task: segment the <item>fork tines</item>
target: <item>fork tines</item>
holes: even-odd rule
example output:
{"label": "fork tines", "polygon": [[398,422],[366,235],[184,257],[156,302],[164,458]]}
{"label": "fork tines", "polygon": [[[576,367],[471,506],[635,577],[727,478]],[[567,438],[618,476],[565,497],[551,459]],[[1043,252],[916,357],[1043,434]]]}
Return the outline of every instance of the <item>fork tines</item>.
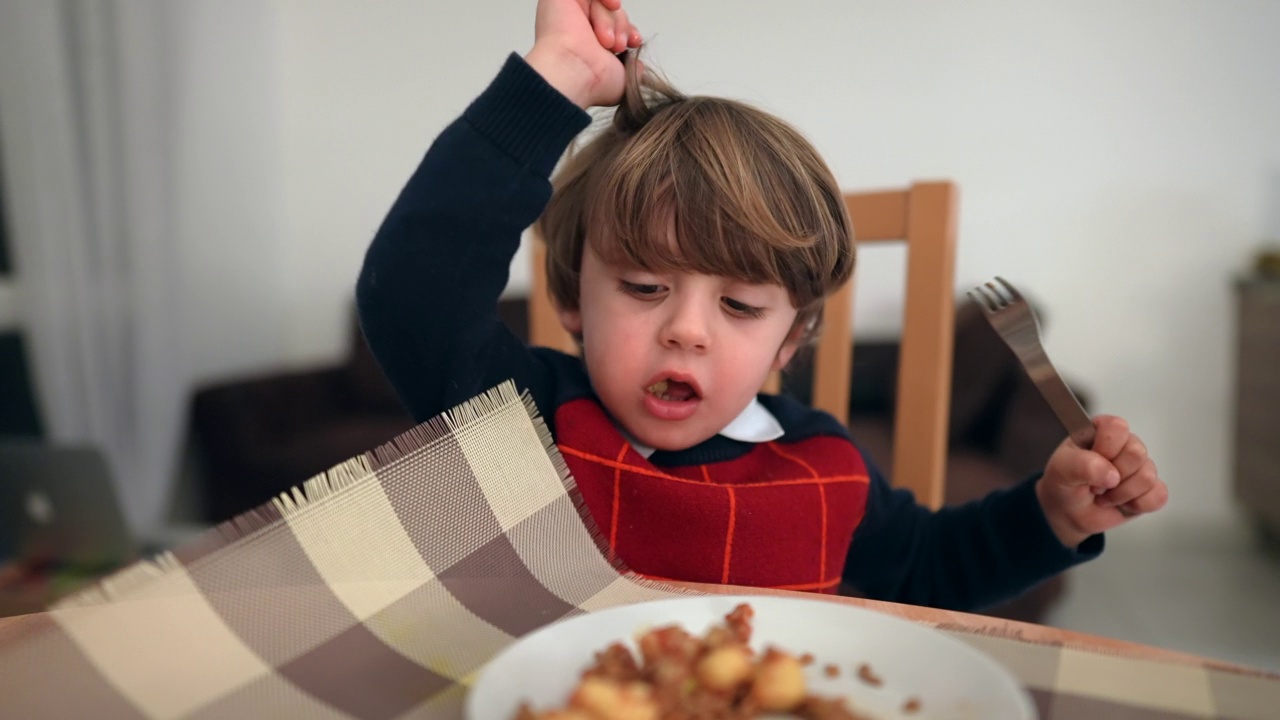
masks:
{"label": "fork tines", "polygon": [[1054,368],[1043,348],[1039,334],[1038,322],[1033,311],[1023,297],[1009,282],[998,276],[992,281],[977,286],[967,293],[981,309],[988,322],[1018,359],[1028,375],[1077,445],[1087,448],[1092,446],[1095,432],[1091,419],[1072,391]]}
{"label": "fork tines", "polygon": [[[987,312],[995,312],[1008,305],[1021,299],[1020,293],[1007,281],[997,275],[992,282],[988,282],[975,287],[966,293],[972,298]],[[998,287],[995,283],[999,283]]]}

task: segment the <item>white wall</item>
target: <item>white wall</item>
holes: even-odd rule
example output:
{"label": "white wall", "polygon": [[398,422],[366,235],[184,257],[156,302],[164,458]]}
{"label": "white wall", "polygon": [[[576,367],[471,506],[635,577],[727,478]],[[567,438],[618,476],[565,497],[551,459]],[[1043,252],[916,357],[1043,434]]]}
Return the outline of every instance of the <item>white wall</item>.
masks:
{"label": "white wall", "polygon": [[[1229,506],[1232,337],[1230,281],[1260,241],[1280,236],[1280,7],[1270,1],[1022,2],[791,2],[628,0],[634,20],[652,40],[650,58],[686,91],[726,94],[758,103],[792,121],[813,140],[848,187],[887,186],[922,177],[951,177],[963,188],[957,281],[963,287],[998,273],[1015,281],[1048,308],[1047,344],[1059,367],[1091,393],[1098,410],[1125,415],[1145,438],[1173,492],[1167,517],[1223,513]],[[188,260],[192,356],[197,378],[276,365],[318,363],[343,351],[352,286],[366,242],[429,142],[491,78],[508,51],[525,51],[532,40],[532,3],[317,0],[189,0],[177,14],[178,239]],[[868,253],[862,258],[857,323],[865,333],[892,332],[898,307],[889,278],[902,259]],[[520,257],[512,285],[526,282]]]}
{"label": "white wall", "polygon": [[171,67],[173,115],[174,228],[181,249],[191,375],[198,380],[239,372],[278,367],[281,362],[298,362],[297,351],[282,340],[286,328],[296,323],[327,327],[334,319],[300,313],[291,292],[291,277],[302,270],[290,267],[283,223],[282,189],[290,172],[282,161],[280,121],[279,58],[282,52],[277,12],[271,4],[250,0],[200,0],[171,6],[174,61]]}

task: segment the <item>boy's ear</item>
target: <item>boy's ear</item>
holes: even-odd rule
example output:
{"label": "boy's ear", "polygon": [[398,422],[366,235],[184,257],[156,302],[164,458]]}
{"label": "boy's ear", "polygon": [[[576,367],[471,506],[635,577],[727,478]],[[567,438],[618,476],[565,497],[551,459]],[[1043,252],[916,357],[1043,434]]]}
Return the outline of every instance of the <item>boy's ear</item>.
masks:
{"label": "boy's ear", "polygon": [[797,327],[792,329],[787,338],[779,349],[771,368],[774,371],[780,371],[786,367],[800,347],[804,333],[804,327]]}
{"label": "boy's ear", "polygon": [[582,322],[580,310],[568,310],[557,305],[556,310],[559,321],[563,328],[571,335],[576,338],[581,337],[582,329]]}

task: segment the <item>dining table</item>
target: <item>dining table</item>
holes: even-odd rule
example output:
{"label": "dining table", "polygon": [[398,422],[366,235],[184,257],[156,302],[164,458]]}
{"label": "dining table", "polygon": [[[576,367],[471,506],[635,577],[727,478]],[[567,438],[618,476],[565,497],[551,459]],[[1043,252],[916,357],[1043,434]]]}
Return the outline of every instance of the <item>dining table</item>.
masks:
{"label": "dining table", "polygon": [[[851,605],[909,621],[950,636],[987,654],[1008,670],[1029,693],[1041,720],[1155,719],[1212,718],[1240,720],[1280,718],[1280,674],[1193,654],[1049,626],[985,615],[852,597],[686,582],[667,582],[672,593],[793,597]],[[49,715],[40,715],[41,693],[31,693],[20,717],[60,717],[64,702],[56,699],[68,686],[56,679],[74,670],[87,670],[86,663],[69,648],[61,648],[65,665],[27,668],[16,673],[5,667],[5,657],[20,657],[22,646],[60,635],[55,613],[46,611],[0,618],[0,716],[11,717],[4,710],[15,689],[4,685],[38,677],[46,680]],[[226,713],[155,714],[117,703],[98,704],[96,717],[249,717],[257,715],[251,704]],[[461,717],[461,696],[433,710],[399,715],[403,717]],[[382,712],[361,713],[349,704],[342,713],[331,707],[333,717],[396,717]],[[94,682],[82,677],[68,684],[83,691]],[[261,715],[280,713],[280,706],[263,704]],[[459,686],[465,692],[468,681]]]}
{"label": "dining table", "polygon": [[469,689],[490,662],[530,633],[579,616],[637,603],[695,597],[741,595],[840,603],[905,620],[979,650],[1002,667],[1028,692],[1039,720],[1164,719],[1273,720],[1280,717],[1280,675],[1203,656],[992,616],[846,596],[651,578],[630,571],[583,509],[572,479],[527,398],[505,385],[477,404],[342,464],[242,516],[62,597],[44,610],[0,618],[0,718],[193,718],[293,717],[385,720],[464,717]]}

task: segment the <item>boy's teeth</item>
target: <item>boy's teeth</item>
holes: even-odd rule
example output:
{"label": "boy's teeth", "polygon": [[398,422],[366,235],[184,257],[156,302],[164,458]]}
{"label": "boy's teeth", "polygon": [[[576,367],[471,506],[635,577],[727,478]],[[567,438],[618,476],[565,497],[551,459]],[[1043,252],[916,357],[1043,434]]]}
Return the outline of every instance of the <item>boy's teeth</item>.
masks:
{"label": "boy's teeth", "polygon": [[696,397],[696,393],[690,385],[683,382],[667,379],[654,384],[645,389],[654,396],[667,401],[686,401]]}

